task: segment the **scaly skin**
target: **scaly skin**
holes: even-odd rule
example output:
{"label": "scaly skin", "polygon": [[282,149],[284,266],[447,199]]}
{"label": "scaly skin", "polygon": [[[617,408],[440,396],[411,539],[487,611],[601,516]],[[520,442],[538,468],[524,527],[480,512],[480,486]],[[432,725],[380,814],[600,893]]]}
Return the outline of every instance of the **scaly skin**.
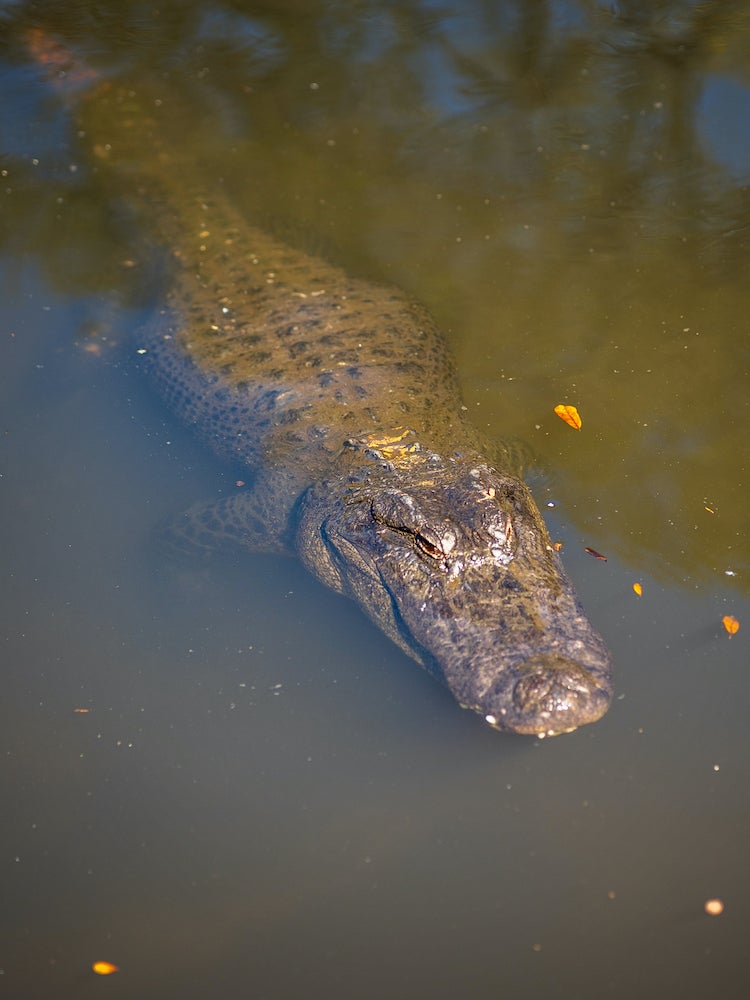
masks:
{"label": "scaly skin", "polygon": [[116,195],[127,194],[150,238],[170,250],[170,283],[158,314],[140,339],[145,362],[167,402],[218,454],[247,466],[255,475],[254,488],[195,513],[187,525],[196,542],[223,535],[251,548],[290,548],[322,582],[354,599],[389,637],[449,687],[461,705],[479,712],[495,728],[542,736],[568,732],[605,714],[612,695],[611,662],[603,642],[584,615],[527,487],[510,469],[495,467],[463,415],[455,372],[444,341],[430,316],[401,292],[353,278],[321,258],[300,252],[251,226],[232,209],[219,184],[203,177],[170,137],[170,94],[141,87],[98,89],[81,102],[78,121],[99,170]]}

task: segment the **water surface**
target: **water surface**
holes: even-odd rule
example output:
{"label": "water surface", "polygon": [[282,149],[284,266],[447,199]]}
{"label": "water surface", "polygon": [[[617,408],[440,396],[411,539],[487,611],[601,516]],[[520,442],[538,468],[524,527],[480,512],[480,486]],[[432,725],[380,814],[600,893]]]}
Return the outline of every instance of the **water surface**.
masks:
{"label": "water surface", "polygon": [[[750,147],[746,4],[445,3],[227,2],[189,3],[15,4],[0,5],[0,197],[3,665],[2,981],[11,997],[78,997],[99,987],[120,998],[258,997],[593,997],[747,995],[748,862],[748,519]],[[589,614],[614,651],[618,698],[601,723],[544,743],[490,732],[380,635],[351,605],[315,584],[292,560],[224,554],[199,564],[162,551],[157,526],[169,514],[233,488],[235,477],[178,426],[128,365],[128,353],[153,295],[153,276],[122,265],[142,251],[127,218],[127,184],[113,196],[99,180],[59,93],[27,54],[28,30],[40,26],[62,37],[102,74],[118,80],[160,79],[184,98],[174,133],[229,188],[248,217],[267,219],[360,274],[400,285],[428,305],[450,336],[472,417],[493,438],[523,438],[537,463],[532,484]],[[585,424],[575,433],[551,412],[559,401],[577,404]],[[105,985],[89,969],[98,958],[121,966]],[[730,613],[743,627],[730,640],[720,620]],[[718,919],[702,909],[715,896],[726,904]]]}

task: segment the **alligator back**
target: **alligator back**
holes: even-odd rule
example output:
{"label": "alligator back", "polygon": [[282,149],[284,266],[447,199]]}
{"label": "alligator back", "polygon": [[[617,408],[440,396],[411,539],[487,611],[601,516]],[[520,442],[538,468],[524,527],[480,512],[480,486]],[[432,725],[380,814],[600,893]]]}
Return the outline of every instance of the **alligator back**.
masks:
{"label": "alligator back", "polygon": [[463,419],[456,374],[444,340],[428,312],[400,291],[356,278],[320,257],[295,249],[263,230],[249,225],[226,196],[221,181],[207,178],[168,141],[169,102],[146,91],[120,88],[90,96],[81,120],[96,152],[100,171],[107,171],[116,186],[128,185],[128,200],[154,241],[168,250],[170,276],[161,312],[140,337],[162,394],[183,419],[198,428],[216,452],[255,467],[292,462],[308,480],[324,474],[331,458],[339,454],[342,441],[373,429],[408,425],[425,445],[438,451],[476,443],[476,434]]}

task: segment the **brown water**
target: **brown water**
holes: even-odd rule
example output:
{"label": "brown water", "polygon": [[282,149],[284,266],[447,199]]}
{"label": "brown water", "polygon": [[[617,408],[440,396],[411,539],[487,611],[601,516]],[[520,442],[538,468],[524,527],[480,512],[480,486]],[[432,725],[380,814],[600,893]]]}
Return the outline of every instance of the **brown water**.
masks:
{"label": "brown water", "polygon": [[[750,11],[746,4],[459,3],[212,3],[137,3],[0,5],[0,295],[4,823],[0,827],[3,906],[0,986],[12,997],[78,997],[100,988],[114,997],[497,997],[747,996],[750,979],[745,951],[750,907],[747,717],[750,625],[748,520],[750,140]],[[471,414],[492,436],[524,438],[540,464],[534,488],[592,620],[615,652],[619,697],[602,723],[543,744],[489,732],[374,630],[353,607],[315,585],[293,561],[223,556],[204,564],[178,561],[158,547],[159,519],[231,486],[235,472],[212,462],[127,367],[127,332],[144,318],[152,281],[123,266],[138,240],[122,231],[127,185],[116,202],[98,182],[51,85],[29,62],[22,35],[39,22],[58,30],[104,73],[135,79],[166,73],[186,101],[174,133],[224,179],[248,214],[272,219],[360,274],[396,282],[427,304],[450,333]],[[558,402],[576,403],[585,423],[578,433],[551,412]],[[121,966],[106,983],[88,970],[100,958]],[[730,640],[720,621],[728,613],[743,625]],[[720,918],[703,914],[710,897],[726,903]]]}

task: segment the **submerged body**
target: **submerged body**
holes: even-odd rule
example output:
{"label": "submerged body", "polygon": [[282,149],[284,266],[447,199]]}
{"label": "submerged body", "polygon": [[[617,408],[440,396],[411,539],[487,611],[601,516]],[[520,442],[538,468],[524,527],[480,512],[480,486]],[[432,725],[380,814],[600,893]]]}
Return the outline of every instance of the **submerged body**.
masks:
{"label": "submerged body", "polygon": [[82,132],[100,166],[134,202],[151,238],[170,250],[170,281],[162,306],[137,345],[164,398],[185,422],[195,427],[215,452],[252,470],[253,487],[192,514],[185,524],[197,542],[219,535],[249,547],[293,551],[323,583],[352,598],[403,649],[449,687],[460,704],[478,712],[496,728],[545,736],[570,731],[605,714],[612,692],[610,657],[600,637],[587,621],[527,487],[511,469],[490,460],[463,414],[455,373],[444,342],[428,313],[401,292],[351,277],[323,259],[290,248],[236,215],[217,182],[207,183],[164,142],[169,120],[169,100],[125,89],[89,94],[80,117]]}

